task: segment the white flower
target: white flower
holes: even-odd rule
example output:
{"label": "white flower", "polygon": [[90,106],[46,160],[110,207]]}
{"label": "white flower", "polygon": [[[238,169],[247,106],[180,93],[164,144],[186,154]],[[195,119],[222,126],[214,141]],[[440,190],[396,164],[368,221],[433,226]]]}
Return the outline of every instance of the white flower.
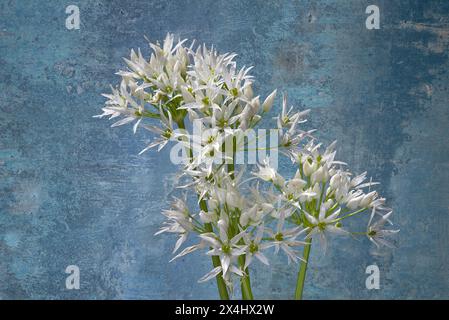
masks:
{"label": "white flower", "polygon": [[357,193],[350,194],[350,197],[346,205],[349,209],[354,210],[362,206],[359,205],[364,197],[364,195],[359,192],[355,192]]}
{"label": "white flower", "polygon": [[295,228],[284,229],[285,217],[286,216],[285,212],[281,212],[278,221],[277,226],[275,232],[270,229],[266,229],[268,233],[272,239],[272,244],[275,248],[275,253],[278,253],[280,249],[286,254],[288,259],[288,263],[292,262],[297,263],[298,259],[303,260],[303,259],[298,257],[296,251],[292,248],[302,245],[306,245],[307,243],[303,241],[296,240],[297,237],[308,230],[307,228],[293,227]]}
{"label": "white flower", "polygon": [[253,238],[247,233],[243,233],[243,237],[245,244],[244,251],[245,249],[245,261],[244,270],[246,270],[253,260],[253,257],[257,258],[261,262],[266,265],[269,265],[268,259],[262,252],[263,249],[269,248],[272,244],[262,242],[264,231],[265,229],[263,224],[257,228],[256,236]]}
{"label": "white flower", "polygon": [[270,167],[268,159],[265,159],[262,165],[258,165],[258,166],[259,171],[253,174],[258,177],[265,181],[269,181],[274,183],[275,185],[279,186],[283,186],[285,181],[284,179],[274,168]]}
{"label": "white flower", "polygon": [[[140,121],[142,112],[144,109],[142,104],[138,104],[131,96],[127,88],[127,84],[130,81],[125,79],[121,81],[120,89],[112,88],[112,94],[103,94],[104,97],[108,98],[108,101],[106,102],[106,106],[102,109],[103,113],[94,117],[98,118],[102,118],[109,115],[109,119],[113,119],[120,116],[125,117],[115,122],[110,127],[115,127],[124,125],[132,122],[138,119],[137,125],[134,126],[133,130],[135,132]],[[155,118],[157,116],[154,114]]]}
{"label": "white flower", "polygon": [[165,232],[174,233],[178,233],[179,237],[174,248],[173,252],[174,254],[187,239],[189,233],[193,231],[195,227],[194,228],[193,218],[189,211],[185,201],[175,197],[171,210],[165,210],[162,212],[168,219],[168,221],[164,222],[164,226],[154,235],[158,235]]}
{"label": "white flower", "polygon": [[320,166],[316,171],[311,174],[311,180],[312,184],[317,183],[326,182],[328,179],[329,174],[327,168],[323,167],[325,166]]}
{"label": "white flower", "polygon": [[[209,211],[207,212],[202,210],[199,214],[199,216],[201,220],[203,223],[207,223],[216,222],[218,218],[217,214],[213,211]],[[210,208],[208,209],[210,210]]]}
{"label": "white flower", "polygon": [[264,205],[262,204],[257,203],[250,208],[246,210],[247,209],[243,209],[239,220],[240,224],[244,227],[248,225],[259,225],[262,220],[265,214]]}
{"label": "white flower", "polygon": [[283,189],[284,196],[287,201],[293,201],[297,200],[300,196],[304,195],[304,191],[303,188],[307,185],[306,181],[299,178],[295,178],[288,181]]}
{"label": "white flower", "polygon": [[[98,118],[107,117],[114,120],[113,127],[132,124],[133,133],[141,126],[156,135],[153,140],[141,153],[156,146],[160,150],[171,141],[179,142],[189,155],[181,170],[182,188],[195,194],[199,208],[191,213],[185,200],[175,199],[170,209],[162,211],[166,219],[158,233],[173,233],[179,236],[172,252],[177,254],[172,260],[209,247],[206,255],[219,257],[220,264],[199,280],[206,281],[219,275],[232,290],[233,276],[246,277],[246,270],[255,258],[266,264],[270,263],[262,251],[273,246],[276,254],[281,250],[287,255],[289,263],[299,261],[296,248],[310,243],[298,240],[302,234],[307,240],[318,235],[322,243],[322,249],[326,250],[327,234],[350,234],[341,228],[341,220],[350,218],[372,209],[366,234],[373,244],[391,246],[387,238],[399,231],[383,229],[392,212],[385,205],[386,200],[371,188],[379,183],[368,181],[366,172],[354,177],[343,162],[336,160],[335,141],[323,151],[312,135],[315,130],[304,131],[300,128],[310,110],[295,111],[287,106],[287,96],[283,95],[282,110],[276,118],[278,145],[274,146],[293,161],[296,172],[292,178],[285,178],[265,159],[248,179],[244,166],[240,171],[235,161],[247,147],[245,130],[256,126],[273,107],[277,90],[272,91],[261,104],[261,98],[252,91],[253,78],[249,73],[251,67],[238,69],[232,53],[221,54],[205,45],[185,47],[186,40],[175,40],[174,35],[168,33],[162,44],[150,42],[151,56],[145,58],[140,50],[132,50],[129,59],[125,59],[127,68],[116,73],[121,77],[120,86],[105,96],[107,100]],[[185,129],[190,127],[186,120],[200,124],[203,134],[189,135]],[[180,248],[193,233],[200,241],[178,252]],[[273,231],[266,225],[277,225]],[[381,218],[371,224],[376,215]],[[245,184],[255,180],[255,184]]]}
{"label": "white flower", "polygon": [[364,195],[360,202],[360,207],[371,207],[372,205],[373,200],[377,197],[377,192],[375,191],[373,191],[369,193]]}
{"label": "white flower", "polygon": [[325,253],[327,246],[327,241],[326,234],[328,233],[340,235],[348,235],[349,233],[341,228],[336,226],[336,220],[340,213],[340,208],[334,212],[328,213],[327,205],[323,204],[320,208],[320,211],[318,217],[315,217],[309,213],[305,211],[303,211],[306,218],[311,225],[311,229],[306,238],[311,238],[315,235],[319,235],[320,239],[321,247]]}
{"label": "white flower", "polygon": [[224,185],[228,185],[229,175],[224,167],[214,170],[213,173],[209,171],[209,168],[202,166],[195,168],[191,169],[191,165],[189,163],[183,171],[183,174],[192,178],[192,182],[191,182],[186,185],[178,187],[186,189],[191,187],[195,189],[199,196],[199,200],[202,200],[208,194],[214,201],[218,201],[218,200],[215,194],[215,189],[217,185],[226,184]]}
{"label": "white flower", "polygon": [[305,176],[309,177],[310,176],[314,173],[317,168],[318,167],[316,162],[314,162],[311,158],[307,158],[306,161],[303,162],[303,171],[305,175]]}
{"label": "white flower", "polygon": [[305,202],[309,202],[315,199],[319,199],[321,193],[321,189],[318,183],[315,184],[302,192],[299,197],[299,201],[303,203]]}
{"label": "white flower", "polygon": [[263,112],[269,112],[272,106],[273,106],[274,100],[276,96],[277,90],[274,90],[265,100],[262,105],[262,108]]}
{"label": "white flower", "polygon": [[233,273],[242,276],[244,275],[243,271],[235,265],[236,258],[244,254],[243,247],[238,245],[237,244],[243,236],[243,232],[239,233],[231,239],[228,239],[228,223],[225,219],[221,219],[218,221],[219,231],[219,237],[213,233],[205,233],[200,235],[200,238],[212,248],[207,253],[207,255],[216,256],[220,257],[221,266],[213,269],[212,271],[199,280],[200,283],[211,279],[218,275],[221,271],[223,274],[223,279],[228,283],[226,284],[231,285],[230,278],[230,274]]}
{"label": "white flower", "polygon": [[281,115],[277,117],[277,120],[278,128],[290,128],[295,126],[299,123],[301,123],[305,122],[304,117],[305,116],[311,111],[309,110],[305,110],[301,112],[293,113],[292,114],[293,107],[291,107],[287,112],[287,95],[284,95],[283,98],[282,108]]}
{"label": "white flower", "polygon": [[170,112],[171,111],[167,111],[167,116],[165,116],[160,106],[160,122],[162,127],[143,125],[144,128],[150,131],[159,135],[159,137],[155,138],[153,142],[151,143],[138,154],[141,154],[154,147],[158,146],[158,152],[170,141],[174,139],[180,138],[184,135],[178,132],[175,132],[173,125],[172,116]]}
{"label": "white flower", "polygon": [[385,223],[389,221],[388,218],[392,215],[392,211],[390,211],[375,222],[371,225],[372,219],[371,218],[368,224],[367,232],[367,236],[371,242],[372,242],[378,247],[381,245],[391,248],[395,248],[393,244],[388,238],[399,232],[399,230],[384,229]]}

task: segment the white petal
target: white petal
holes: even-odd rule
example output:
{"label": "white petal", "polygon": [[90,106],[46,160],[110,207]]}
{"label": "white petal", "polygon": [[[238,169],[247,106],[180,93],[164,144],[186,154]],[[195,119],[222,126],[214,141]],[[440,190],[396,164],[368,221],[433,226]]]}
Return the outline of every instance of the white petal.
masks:
{"label": "white petal", "polygon": [[326,230],[332,233],[339,235],[349,235],[350,233],[345,230],[341,228],[336,227],[331,225],[327,225],[326,228]]}
{"label": "white petal", "polygon": [[246,231],[243,231],[241,232],[235,236],[230,240],[230,243],[233,245],[237,244],[242,237],[246,234]]}
{"label": "white petal", "polygon": [[273,104],[277,91],[278,90],[274,90],[265,100],[262,105],[262,108],[264,112],[268,112],[271,108]]}
{"label": "white petal", "polygon": [[250,253],[248,253],[245,257],[245,262],[244,269],[247,269],[250,264],[251,264],[253,255]]}
{"label": "white petal", "polygon": [[170,262],[178,258],[193,252],[202,246],[197,244],[186,248],[180,252],[180,253],[170,260]]}
{"label": "white petal", "polygon": [[142,119],[141,117],[135,124],[134,123],[133,130],[134,134],[135,134],[140,123]]}
{"label": "white petal", "polygon": [[129,123],[135,120],[135,118],[133,117],[128,117],[124,118],[112,124],[111,127],[115,127],[124,125]]}
{"label": "white petal", "polygon": [[202,278],[197,281],[199,282],[204,282],[216,277],[222,270],[222,268],[223,267],[219,266],[213,269],[208,273],[202,277]]}
{"label": "white petal", "polygon": [[181,234],[176,243],[173,252],[172,250],[172,254],[174,254],[186,240],[187,239],[187,235],[189,234],[186,233],[182,233],[184,234]]}
{"label": "white petal", "polygon": [[256,252],[254,255],[257,259],[266,265],[269,265],[269,262],[265,255],[259,252]]}
{"label": "white petal", "polygon": [[314,217],[305,211],[303,211],[307,220],[312,224],[314,225],[318,224],[318,220]]}
{"label": "white petal", "polygon": [[204,233],[206,234],[202,234],[198,236],[205,241],[213,247],[221,247],[221,246],[220,242],[216,239],[214,234],[212,233]]}
{"label": "white petal", "polygon": [[242,277],[244,276],[244,274],[242,270],[233,265],[230,266],[230,271]]}
{"label": "white petal", "polygon": [[326,213],[326,207],[324,203],[320,205],[319,219],[320,221],[324,219],[325,219]]}
{"label": "white petal", "polygon": [[323,251],[323,254],[325,254],[327,250],[327,240],[325,235],[324,232],[319,232],[319,239],[322,251]]}
{"label": "white petal", "polygon": [[340,213],[341,209],[340,207],[338,210],[333,213],[328,217],[324,219],[324,221],[330,223],[328,222],[332,222]]}
{"label": "white petal", "polygon": [[230,257],[228,255],[224,255],[220,257],[222,267],[224,275],[225,274],[226,274],[230,265],[231,261],[230,262]]}

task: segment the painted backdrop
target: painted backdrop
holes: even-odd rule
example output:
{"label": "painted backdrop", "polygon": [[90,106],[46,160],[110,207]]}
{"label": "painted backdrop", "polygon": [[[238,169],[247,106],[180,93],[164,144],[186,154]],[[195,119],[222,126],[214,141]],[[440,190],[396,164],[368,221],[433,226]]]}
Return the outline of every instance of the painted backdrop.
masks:
{"label": "painted backdrop", "polygon": [[[24,1],[0,0],[0,299],[120,299],[217,298],[215,283],[199,284],[195,281],[210,269],[210,261],[201,255],[192,255],[173,263],[168,262],[174,239],[168,236],[153,237],[162,220],[161,210],[167,207],[176,182],[175,167],[169,163],[167,152],[137,155],[149,138],[141,132],[134,137],[129,127],[109,128],[110,122],[93,119],[105,100],[100,94],[109,90],[109,84],[117,84],[119,78],[113,74],[124,65],[121,57],[128,55],[130,48],[142,47],[148,52],[144,34],[153,40],[162,39],[167,32],[215,45],[219,51],[237,51],[239,65],[254,65],[255,89],[265,97],[273,87],[288,93],[290,102],[297,106],[311,108],[310,125],[320,129],[319,137],[326,141],[339,140],[339,159],[348,162],[357,173],[366,169],[382,185],[380,189],[396,212],[395,220],[400,231],[397,250],[376,252],[367,241],[336,240],[324,256],[313,250],[305,293],[309,299],[348,298],[398,299],[449,298],[449,159],[449,59],[449,1],[398,0],[248,1],[235,0],[211,1],[111,1],[101,0],[73,1]],[[293,293],[297,267],[287,266],[284,256],[270,267],[259,266],[253,273],[253,290],[258,298],[290,298]],[[67,265],[77,265],[82,273],[80,290],[66,290]],[[365,268],[372,264],[380,266],[380,290],[367,290]],[[80,30],[68,30],[65,25],[67,5],[77,5],[80,10]],[[380,7],[380,29],[368,30],[365,25],[367,5]]]}

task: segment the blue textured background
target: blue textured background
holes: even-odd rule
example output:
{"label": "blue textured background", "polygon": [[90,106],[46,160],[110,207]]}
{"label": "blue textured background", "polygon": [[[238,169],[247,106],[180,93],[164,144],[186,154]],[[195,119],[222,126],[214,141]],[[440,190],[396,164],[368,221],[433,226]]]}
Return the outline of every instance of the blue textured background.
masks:
{"label": "blue textured background", "polygon": [[[214,282],[197,285],[196,280],[210,269],[210,261],[198,254],[168,264],[174,239],[168,236],[152,237],[162,220],[160,210],[167,207],[175,184],[174,166],[168,164],[167,153],[136,156],[148,139],[142,132],[134,137],[129,126],[109,129],[110,122],[92,119],[104,102],[100,95],[119,80],[113,73],[124,65],[120,57],[128,55],[130,47],[146,47],[143,34],[154,40],[163,38],[167,31],[214,45],[221,51],[237,51],[240,65],[255,65],[256,90],[265,96],[275,87],[288,92],[291,103],[312,108],[311,121],[326,142],[336,137],[340,142],[339,157],[359,172],[365,169],[382,183],[381,190],[396,212],[395,220],[401,230],[397,250],[376,255],[367,241],[338,239],[323,257],[314,248],[304,296],[313,299],[342,298],[449,298],[449,191],[449,142],[448,138],[449,90],[449,1],[364,0],[288,1],[99,1],[12,1],[0,0],[0,298],[53,299],[217,298]],[[253,273],[254,292],[258,298],[291,298],[297,267],[287,266],[283,256],[270,268],[258,267]],[[70,31],[65,28],[65,6],[78,4],[81,11],[81,30]],[[81,290],[66,290],[64,269],[72,263],[81,268]],[[381,289],[368,291],[365,287],[365,267],[377,263],[381,271]],[[381,30],[366,30],[365,7],[375,3],[381,8]]]}

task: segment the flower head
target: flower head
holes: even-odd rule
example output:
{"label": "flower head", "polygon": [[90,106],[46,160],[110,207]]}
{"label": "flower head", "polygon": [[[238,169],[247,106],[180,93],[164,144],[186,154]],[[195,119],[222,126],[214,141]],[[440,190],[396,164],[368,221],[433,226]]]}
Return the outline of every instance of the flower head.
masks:
{"label": "flower head", "polygon": [[[265,158],[250,178],[245,166],[238,169],[235,155],[249,144],[245,140],[245,130],[255,128],[273,107],[277,93],[276,88],[265,98],[253,92],[253,78],[250,74],[251,67],[238,68],[233,53],[219,53],[214,47],[186,45],[186,41],[168,33],[163,42],[150,43],[151,53],[147,59],[140,50],[131,50],[129,58],[125,59],[126,68],[117,73],[121,78],[120,85],[104,95],[107,100],[98,118],[107,117],[114,120],[113,127],[131,124],[135,134],[140,126],[152,134],[152,141],[141,153],[155,147],[160,150],[171,142],[177,142],[187,156],[181,167],[182,172],[179,176],[186,195],[185,199],[175,198],[170,209],[162,211],[166,219],[157,234],[174,232],[178,237],[173,252],[173,260],[191,253],[205,250],[208,256],[218,257],[221,263],[200,279],[200,283],[216,277],[232,290],[233,279],[240,278],[243,284],[247,283],[248,269],[255,258],[267,266],[269,262],[264,253],[265,249],[274,247],[275,253],[285,252],[289,263],[301,261],[297,251],[305,245],[310,245],[311,238],[318,236],[325,251],[329,234],[347,235],[352,233],[342,227],[344,220],[371,214],[366,232],[362,232],[376,245],[392,246],[389,237],[399,231],[384,228],[393,212],[384,205],[386,201],[373,187],[379,183],[367,179],[367,172],[354,176],[347,168],[347,164],[336,160],[335,142],[324,148],[312,135],[316,130],[302,130],[309,110],[297,111],[288,106],[286,94],[283,98],[280,114],[276,117],[275,132],[278,143],[275,148],[292,160],[294,176],[281,173]],[[202,134],[188,135],[186,121],[199,124]],[[189,208],[187,198],[191,193],[196,204],[196,209]],[[197,243],[180,250],[187,239],[197,239]]]}

